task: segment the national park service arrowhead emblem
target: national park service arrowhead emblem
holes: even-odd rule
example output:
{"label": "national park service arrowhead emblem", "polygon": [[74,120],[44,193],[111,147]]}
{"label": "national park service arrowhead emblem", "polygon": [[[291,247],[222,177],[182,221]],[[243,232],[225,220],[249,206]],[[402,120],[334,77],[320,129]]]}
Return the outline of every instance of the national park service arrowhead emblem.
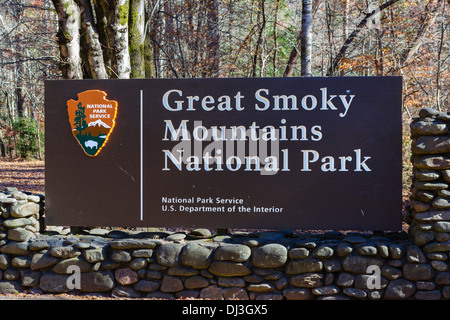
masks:
{"label": "national park service arrowhead emblem", "polygon": [[93,157],[97,156],[106,144],[114,128],[118,105],[116,101],[106,99],[107,94],[103,91],[97,90],[88,90],[78,94],[78,100],[68,100],[67,102],[69,121],[73,135],[80,145],[86,155]]}

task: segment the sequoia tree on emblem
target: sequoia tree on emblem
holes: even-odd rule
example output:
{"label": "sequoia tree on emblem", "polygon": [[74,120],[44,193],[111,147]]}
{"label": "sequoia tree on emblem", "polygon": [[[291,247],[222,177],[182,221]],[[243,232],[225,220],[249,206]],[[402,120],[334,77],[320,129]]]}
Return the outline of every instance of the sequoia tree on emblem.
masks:
{"label": "sequoia tree on emblem", "polygon": [[89,156],[94,157],[98,155],[107,142],[114,128],[118,105],[117,101],[106,99],[107,94],[103,91],[97,90],[88,90],[78,94],[78,100],[68,100],[67,102],[69,121],[73,135],[85,153]]}

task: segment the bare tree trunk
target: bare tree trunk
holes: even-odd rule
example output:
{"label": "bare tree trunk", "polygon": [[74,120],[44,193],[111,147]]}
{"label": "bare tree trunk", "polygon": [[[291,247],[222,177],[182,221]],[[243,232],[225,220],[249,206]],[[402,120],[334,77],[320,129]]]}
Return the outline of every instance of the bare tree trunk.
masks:
{"label": "bare tree trunk", "polygon": [[376,71],[376,75],[379,76],[383,76],[384,72],[384,55],[383,51],[382,38],[384,34],[384,31],[377,30],[376,33],[376,39],[377,45],[375,57]]}
{"label": "bare tree trunk", "polygon": [[[349,0],[343,0],[343,29],[342,36],[343,42],[345,42],[348,36],[348,24],[349,6]],[[342,69],[340,73],[341,76],[345,75],[344,74],[344,69]]]}
{"label": "bare tree trunk", "polygon": [[[5,101],[7,106],[8,114],[10,122],[11,127],[14,129],[15,116],[14,115],[14,107],[12,106],[11,105],[9,96],[7,90],[5,93]],[[8,150],[10,155],[11,160],[13,157],[13,149],[8,146]],[[15,136],[11,137],[13,138],[15,144]]]}
{"label": "bare tree trunk", "polygon": [[9,120],[11,125],[14,123],[15,119],[14,114],[14,110],[10,103],[9,95],[7,91],[5,91],[5,101],[7,109],[8,115]]}
{"label": "bare tree trunk", "polygon": [[[142,78],[146,76],[146,58],[151,59],[151,54],[145,54],[146,18],[145,11],[147,0],[52,0],[58,16],[59,26],[58,38],[62,63],[61,68],[64,78],[69,79],[94,78]],[[146,43],[148,49],[151,43]]]}
{"label": "bare tree trunk", "polygon": [[348,36],[348,23],[349,5],[349,0],[345,0],[341,1],[343,2],[343,42],[344,40],[344,43]]}
{"label": "bare tree trunk", "polygon": [[37,136],[38,150],[38,159],[41,160],[42,160],[42,149],[41,140],[40,121],[40,116],[38,116],[35,120],[37,132]]}
{"label": "bare tree trunk", "polygon": [[333,55],[335,47],[333,42],[334,38],[333,29],[331,25],[332,25],[331,10],[330,6],[329,1],[325,1],[325,9],[326,7],[325,13],[327,29],[327,35],[328,45],[327,43],[328,51],[328,58],[329,64],[331,64],[333,60]]}
{"label": "bare tree trunk", "polygon": [[74,0],[52,0],[58,17],[59,25],[59,30],[57,35],[60,51],[61,63],[60,68],[65,79],[82,79],[82,74],[80,52],[80,36],[79,32],[80,20],[80,13],[79,8]]}
{"label": "bare tree trunk", "polygon": [[278,15],[280,4],[280,0],[276,0],[275,5],[275,12],[273,26],[273,36],[274,46],[272,62],[273,66],[273,74],[274,78],[276,76],[277,66],[277,60],[278,40],[278,32],[277,28],[278,20]]}
{"label": "bare tree trunk", "polygon": [[103,57],[103,54],[98,34],[97,27],[95,23],[91,7],[89,0],[78,0],[79,6],[80,6],[81,18],[82,43],[85,50],[83,50],[87,60],[89,62],[87,65],[89,77],[95,79],[104,79],[108,78]]}
{"label": "bare tree trunk", "polygon": [[115,52],[114,43],[114,31],[112,28],[112,22],[114,19],[114,11],[111,9],[113,5],[113,0],[93,0],[95,14],[97,18],[97,28],[98,32],[99,40],[102,46],[104,65],[109,78],[117,78],[118,75],[116,70],[117,68],[114,64],[115,57],[114,50]]}
{"label": "bare tree trunk", "polygon": [[131,68],[129,50],[128,24],[129,12],[129,0],[117,0],[114,12],[115,12],[113,24],[113,28],[115,32],[114,42],[116,51],[116,55],[115,55],[118,74],[118,77],[123,79],[130,78],[131,72]]}
{"label": "bare tree trunk", "polygon": [[301,77],[307,77],[312,76],[311,64],[312,50],[312,0],[302,0],[302,20],[301,43]]}
{"label": "bare tree trunk", "polygon": [[[160,30],[162,27],[162,15],[157,13],[154,21],[149,27],[148,33],[147,37],[150,38],[151,48],[153,55],[152,57],[154,69],[154,74],[156,78],[162,78],[162,51],[159,46],[159,37],[161,34]],[[161,6],[160,2],[158,2],[158,6]]]}
{"label": "bare tree trunk", "polygon": [[[25,95],[23,82],[24,82],[23,76],[24,74],[24,65],[25,64],[21,63],[20,64],[16,64],[16,75],[15,80],[16,86],[15,90],[16,100],[17,114],[19,118],[25,118],[27,115],[25,101]],[[19,37],[20,36],[16,35],[16,44],[20,43],[19,42]]]}
{"label": "bare tree trunk", "polygon": [[[286,65],[286,68],[284,72],[284,77],[291,77],[294,71],[298,61],[298,59],[300,56],[300,52],[299,47],[301,47],[301,43],[302,35],[300,32],[298,39],[297,40],[297,44],[292,50],[290,56]],[[312,18],[313,18],[319,7],[321,2],[321,0],[316,0],[315,2],[314,0],[314,5],[312,11]]]}
{"label": "bare tree trunk", "polygon": [[130,48],[131,74],[131,78],[144,78],[146,74],[145,69],[145,50],[144,46],[145,34],[145,0],[131,0],[130,5],[130,18],[129,16],[130,24],[129,36]]}
{"label": "bare tree trunk", "polygon": [[160,33],[160,38],[159,36],[160,41],[159,45],[160,53],[160,77],[168,77],[170,71],[168,70],[170,69],[174,70],[171,65],[172,56],[163,49],[168,41],[174,34],[174,30],[173,26],[172,17],[167,15],[168,12],[171,12],[171,9],[169,0],[164,0],[163,3],[162,9],[164,13],[161,18]]}
{"label": "bare tree trunk", "polygon": [[219,72],[219,39],[218,16],[218,0],[207,0],[207,34],[208,38],[207,47],[208,52],[207,55],[207,60],[210,64],[208,69],[210,77],[217,77]]}
{"label": "bare tree trunk", "polygon": [[438,52],[437,62],[436,83],[436,105],[438,110],[441,111],[441,103],[440,99],[441,99],[440,95],[441,91],[441,82],[440,84],[441,76],[441,57],[443,46],[443,42],[445,30],[445,15],[446,1],[443,1],[442,8],[442,14],[441,29],[440,42]]}
{"label": "bare tree trunk", "polygon": [[152,70],[152,58],[153,60],[152,53],[153,47],[150,34],[149,33],[147,29],[146,35],[144,41],[144,60],[145,78],[151,78],[153,77]]}
{"label": "bare tree trunk", "polygon": [[256,76],[256,71],[259,59],[260,53],[260,49],[262,42],[262,38],[264,30],[266,25],[265,8],[265,0],[260,0],[260,8],[258,12],[258,20],[259,32],[255,49],[253,57],[252,70],[251,76],[254,77]]}
{"label": "bare tree trunk", "polygon": [[291,77],[295,68],[296,64],[297,66],[298,57],[300,56],[299,52],[297,48],[299,46],[295,46],[293,50],[292,50],[289,58],[287,64],[283,77]]}
{"label": "bare tree trunk", "polygon": [[1,138],[0,139],[0,156],[2,157],[6,157],[6,151],[5,146]]}
{"label": "bare tree trunk", "polygon": [[17,107],[17,113],[19,118],[24,118],[25,116],[24,97],[22,90],[23,90],[21,86],[20,86],[16,88]]}

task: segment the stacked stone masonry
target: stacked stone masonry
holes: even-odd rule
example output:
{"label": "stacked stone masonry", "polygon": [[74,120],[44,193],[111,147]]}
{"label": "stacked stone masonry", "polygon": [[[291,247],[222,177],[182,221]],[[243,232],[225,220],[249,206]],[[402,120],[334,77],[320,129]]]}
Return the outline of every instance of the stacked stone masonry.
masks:
{"label": "stacked stone masonry", "polygon": [[[322,234],[294,233],[290,231],[242,232],[218,236],[205,229],[198,229],[187,232],[173,232],[165,230],[143,231],[110,230],[98,228],[75,234],[68,233],[68,229],[43,229],[45,197],[8,188],[0,194],[0,293],[62,293],[116,297],[176,299],[180,298],[265,300],[274,299],[302,300],[319,299],[368,299],[431,300],[450,299],[450,277],[449,264],[450,242],[450,114],[424,108],[411,124],[412,144],[413,182],[411,193],[411,210],[406,221],[410,224],[409,233],[373,232],[358,233],[333,231]],[[80,271],[80,288],[69,288],[75,284],[74,271]]]}
{"label": "stacked stone masonry", "polygon": [[425,244],[434,240],[441,241],[446,241],[450,239],[448,232],[450,231],[448,219],[450,212],[450,116],[448,113],[440,113],[432,109],[423,109],[419,114],[420,116],[411,123],[412,146],[413,179],[411,201],[415,221],[413,233],[420,244]]}

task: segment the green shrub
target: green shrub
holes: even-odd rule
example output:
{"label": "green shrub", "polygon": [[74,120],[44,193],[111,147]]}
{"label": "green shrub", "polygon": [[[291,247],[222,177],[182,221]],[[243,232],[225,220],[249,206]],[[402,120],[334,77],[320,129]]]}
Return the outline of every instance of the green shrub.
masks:
{"label": "green shrub", "polygon": [[[23,158],[27,158],[35,156],[39,151],[39,142],[43,142],[43,135],[41,130],[39,137],[36,123],[32,119],[26,118],[20,118],[13,123],[13,126],[16,137],[15,142],[15,148],[17,153]],[[40,139],[41,141],[37,140]],[[43,145],[43,143],[40,144]]]}

